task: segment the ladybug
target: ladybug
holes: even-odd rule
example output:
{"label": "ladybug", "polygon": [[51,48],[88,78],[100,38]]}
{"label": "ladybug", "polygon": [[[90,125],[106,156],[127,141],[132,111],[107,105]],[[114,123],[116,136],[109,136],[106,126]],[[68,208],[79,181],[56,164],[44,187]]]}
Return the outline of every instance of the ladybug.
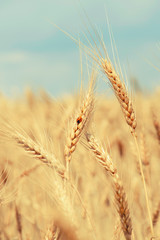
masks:
{"label": "ladybug", "polygon": [[82,117],[81,116],[77,118],[77,125],[81,123],[82,121]]}

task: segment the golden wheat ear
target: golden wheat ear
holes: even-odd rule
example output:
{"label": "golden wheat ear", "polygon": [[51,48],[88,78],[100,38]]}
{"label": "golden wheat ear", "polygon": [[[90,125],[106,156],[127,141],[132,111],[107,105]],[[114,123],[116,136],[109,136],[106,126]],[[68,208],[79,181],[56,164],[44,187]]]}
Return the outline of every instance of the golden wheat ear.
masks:
{"label": "golden wheat ear", "polygon": [[85,127],[86,127],[91,115],[93,109],[94,101],[94,89],[96,78],[96,73],[93,71],[91,75],[91,77],[89,85],[88,92],[86,96],[82,102],[82,100],[81,98],[82,103],[79,108],[77,112],[73,118],[71,120],[70,125],[67,132],[67,138],[64,151],[64,155],[66,163],[67,169],[68,172],[69,170],[69,165],[71,160],[72,154],[75,150],[80,137],[82,134]]}
{"label": "golden wheat ear", "polygon": [[88,133],[86,133],[86,138],[88,143],[89,149],[93,152],[95,157],[100,165],[108,172],[111,174],[113,182],[113,186],[116,204],[116,207],[120,217],[121,225],[126,240],[131,240],[132,234],[132,223],[130,215],[130,213],[127,200],[125,191],[121,181],[117,172],[117,168],[115,167],[111,157],[103,148],[101,145],[94,136]]}
{"label": "golden wheat ear", "polygon": [[39,144],[33,140],[21,129],[19,129],[8,123],[4,123],[3,126],[3,131],[1,131],[1,132],[3,136],[6,140],[11,141],[15,143],[21,148],[31,157],[45,164],[51,168],[55,169],[56,172],[62,177],[64,177],[65,168],[61,162],[57,160],[54,154],[52,152],[52,154],[45,150],[41,144]]}
{"label": "golden wheat ear", "polygon": [[127,123],[131,128],[133,132],[135,131],[137,124],[137,123],[134,110],[132,104],[132,102],[128,96],[128,93],[124,84],[120,79],[119,75],[116,72],[109,59],[103,59],[103,57],[100,61],[101,63],[101,67],[105,74],[108,78],[111,84],[113,90],[119,102],[121,107]]}

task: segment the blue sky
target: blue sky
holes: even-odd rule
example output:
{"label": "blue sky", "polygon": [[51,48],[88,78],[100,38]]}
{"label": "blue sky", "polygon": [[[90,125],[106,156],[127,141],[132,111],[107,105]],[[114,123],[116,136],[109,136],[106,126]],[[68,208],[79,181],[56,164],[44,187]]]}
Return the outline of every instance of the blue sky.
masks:
{"label": "blue sky", "polygon": [[[67,37],[54,26],[51,22],[56,24],[68,32],[77,36],[87,29],[84,27],[89,25],[83,14],[83,11],[78,0],[6,0],[0,1],[0,31],[1,35],[0,40],[0,91],[8,95],[21,94],[25,87],[29,86],[35,90],[42,88],[46,89],[49,93],[56,97],[65,93],[75,93],[81,78],[80,65],[80,56],[78,46],[75,45],[72,40]],[[106,16],[105,9],[106,8],[118,50],[122,67],[124,66],[127,72],[137,78],[142,88],[149,91],[160,85],[160,73],[151,66],[148,61],[160,68],[160,50],[157,45],[159,44],[160,38],[159,23],[160,25],[160,0],[153,1],[149,0],[136,0],[132,1],[124,0],[80,0],[93,25],[103,32],[107,32]],[[104,86],[108,86],[100,80],[98,85],[99,91],[104,92]],[[106,43],[110,46],[108,36],[104,34]],[[86,63],[84,60],[83,65],[85,69]]]}

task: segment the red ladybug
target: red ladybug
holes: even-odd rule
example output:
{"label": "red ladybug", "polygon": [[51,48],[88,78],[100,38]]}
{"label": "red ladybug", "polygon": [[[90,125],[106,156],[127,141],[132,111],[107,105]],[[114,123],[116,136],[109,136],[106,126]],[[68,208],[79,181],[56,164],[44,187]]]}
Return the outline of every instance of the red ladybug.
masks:
{"label": "red ladybug", "polygon": [[81,116],[77,118],[77,124],[80,124],[82,121],[82,117]]}

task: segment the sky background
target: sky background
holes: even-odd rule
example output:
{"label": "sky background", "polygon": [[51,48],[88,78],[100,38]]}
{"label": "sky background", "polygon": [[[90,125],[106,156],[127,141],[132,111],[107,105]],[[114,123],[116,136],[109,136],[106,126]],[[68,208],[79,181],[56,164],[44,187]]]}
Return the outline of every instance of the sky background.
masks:
{"label": "sky background", "polygon": [[[77,45],[63,33],[54,26],[51,21],[73,35],[81,37],[86,29],[90,27],[83,13],[82,4],[93,25],[103,32],[107,48],[111,49],[107,33],[108,29],[106,22],[106,16],[105,7],[107,10],[108,16],[119,54],[121,64],[129,74],[138,79],[141,88],[150,91],[154,89],[160,85],[160,73],[150,63],[160,68],[160,32],[159,28],[160,22],[160,0],[136,0],[132,1],[124,0],[81,0],[81,6],[78,0],[0,0],[0,91],[9,96],[13,96],[22,94],[25,88],[30,86],[34,90],[38,90],[42,88],[54,96],[60,96],[66,93],[75,93],[78,88],[81,77],[80,51]],[[104,92],[107,85],[100,79],[97,87],[99,92]],[[85,59],[83,62],[83,69],[87,68]],[[88,78],[87,73],[84,77]]]}

